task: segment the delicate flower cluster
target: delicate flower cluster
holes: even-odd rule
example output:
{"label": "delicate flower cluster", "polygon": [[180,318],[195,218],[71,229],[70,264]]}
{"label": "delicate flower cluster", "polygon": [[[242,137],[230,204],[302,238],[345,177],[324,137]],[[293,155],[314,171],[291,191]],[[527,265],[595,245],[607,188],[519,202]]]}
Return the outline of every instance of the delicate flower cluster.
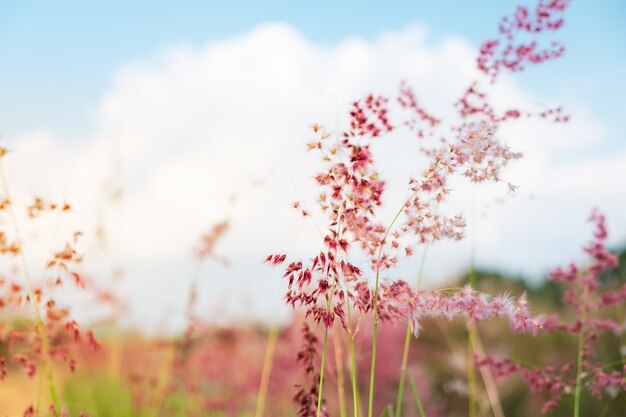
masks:
{"label": "delicate flower cluster", "polygon": [[[451,294],[447,294],[439,291],[415,291],[404,281],[399,280],[391,283],[381,283],[378,297],[377,308],[379,318],[384,321],[393,321],[399,318],[410,319],[416,336],[419,329],[419,320],[423,317],[445,317],[449,319],[457,317],[467,317],[472,323],[495,317],[506,317],[510,322],[514,331],[537,333],[543,326],[544,318],[531,316],[527,308],[527,303],[525,295],[515,299],[505,294],[494,298],[472,290],[469,286]],[[374,293],[365,282],[359,280],[361,273],[358,269],[343,261],[338,262],[342,270],[335,270],[335,265],[327,261],[323,253],[313,261],[313,270],[322,276],[344,276],[343,282],[338,279],[331,283],[322,277],[313,286],[311,269],[303,269],[302,262],[295,262],[286,267],[286,276],[289,282],[289,290],[286,297],[287,302],[294,306],[307,306],[307,315],[311,315],[316,322],[323,322],[326,327],[332,327],[335,318],[339,318],[343,326],[348,330],[344,311],[345,295],[341,289],[331,287],[331,285],[339,286],[341,282],[353,284],[348,295],[358,310],[365,313],[372,309]],[[327,300],[326,295],[330,292],[337,302],[331,307],[317,303],[319,298]],[[279,264],[285,259],[285,255],[272,255],[266,260],[273,264]]]}
{"label": "delicate flower cluster", "polygon": [[518,152],[513,152],[506,146],[501,144],[495,137],[495,128],[485,123],[472,126],[467,133],[460,138],[459,143],[453,150],[455,162],[460,166],[466,167],[463,174],[473,182],[477,182],[492,181],[496,182],[501,180],[500,173],[503,168],[507,166],[510,161],[521,158],[522,154]]}
{"label": "delicate flower cluster", "polygon": [[[600,280],[601,274],[616,267],[618,263],[617,256],[606,249],[606,240],[608,236],[604,215],[594,210],[589,220],[595,224],[594,239],[584,248],[584,252],[592,258],[593,262],[582,269],[573,263],[565,267],[558,267],[550,273],[550,280],[568,285],[563,300],[572,306],[577,316],[576,322],[570,327],[574,332],[578,332],[581,326],[591,325],[595,327],[600,326],[602,330],[619,329],[620,323],[608,324],[608,320],[595,320],[591,315],[602,309],[624,301],[624,288],[602,288]],[[567,330],[562,327],[558,327],[559,330]],[[555,319],[554,326],[559,326]]]}
{"label": "delicate flower cluster", "polygon": [[[555,32],[562,27],[564,22],[563,15],[569,4],[570,0],[539,0],[534,10],[530,10],[526,7],[519,5],[513,15],[504,17],[501,21],[499,27],[499,38],[485,41],[480,48],[480,53],[477,60],[478,68],[486,74],[493,77],[497,76],[503,68],[511,71],[522,71],[527,64],[536,64],[559,57],[564,53],[565,49],[563,45],[555,41],[544,47],[538,44],[535,35],[547,31]],[[527,41],[519,38],[525,36],[533,38]]]}
{"label": "delicate flower cluster", "polygon": [[[378,272],[396,267],[400,256],[411,256],[414,252],[413,240],[419,244],[445,239],[459,240],[464,236],[465,221],[461,215],[449,216],[438,209],[449,193],[447,185],[449,177],[456,174],[464,175],[473,182],[500,181],[501,171],[510,161],[520,158],[521,154],[512,151],[498,141],[495,129],[486,123],[472,124],[455,140],[430,153],[431,163],[418,179],[411,179],[409,185],[410,196],[401,209],[402,219],[392,231],[377,219],[377,208],[381,206],[385,183],[378,175],[371,150],[371,141],[392,130],[388,120],[387,100],[369,95],[361,102],[352,103],[350,128],[334,144],[331,135],[315,124],[313,128],[314,138],[308,145],[309,149],[319,151],[327,169],[314,178],[321,189],[319,202],[321,210],[328,216],[328,227],[324,242],[325,249],[315,256],[308,265],[300,261],[289,262],[283,275],[289,281],[285,301],[293,306],[305,306],[308,316],[330,328],[337,318],[347,330],[346,315],[346,302],[351,303],[358,311],[367,312],[374,306],[365,303],[362,295],[367,288],[369,279],[360,267],[347,260],[348,253],[357,248],[369,259],[372,271]],[[432,126],[440,123],[420,108],[408,87],[404,87],[399,101],[403,107],[412,109]],[[287,260],[285,255],[277,254],[268,256],[266,262],[277,266]],[[293,206],[300,210],[300,202]]]}
{"label": "delicate flower cluster", "polygon": [[[573,308],[575,315],[574,321],[565,321],[554,315],[547,317],[544,323],[544,330],[551,332],[557,331],[570,333],[579,337],[582,342],[581,349],[581,370],[587,376],[579,382],[587,387],[591,394],[600,398],[604,392],[626,391],[626,366],[607,366],[597,360],[593,342],[597,340],[601,333],[608,332],[620,336],[624,331],[624,323],[610,318],[607,310],[626,299],[626,292],[623,287],[614,288],[605,288],[600,278],[603,273],[617,267],[617,256],[606,249],[607,230],[604,216],[595,210],[590,219],[595,225],[594,239],[583,250],[591,257],[592,262],[583,268],[572,263],[565,267],[558,267],[550,273],[550,280],[568,285],[562,299]],[[491,365],[502,377],[518,372],[533,390],[549,392],[551,396],[543,408],[544,412],[557,406],[562,396],[573,394],[577,381],[577,369],[572,361],[558,367],[550,366],[540,369],[531,369],[507,360],[496,360],[492,358],[483,358],[478,363]]]}
{"label": "delicate flower cluster", "polygon": [[0,357],[0,381],[2,381],[7,378],[6,361],[4,358]]}
{"label": "delicate flower cluster", "polygon": [[[538,42],[540,34],[557,31],[564,23],[563,15],[569,5],[569,0],[539,0],[533,11],[524,6],[518,6],[514,14],[502,18],[499,27],[499,38],[484,41],[479,51],[477,62],[478,70],[487,77],[487,82],[478,78],[471,82],[455,105],[463,123],[457,126],[457,131],[469,123],[486,122],[495,127],[504,122],[521,118],[538,117],[554,122],[568,123],[570,116],[564,113],[561,107],[551,108],[535,112],[515,108],[511,108],[498,112],[490,101],[486,84],[494,84],[502,70],[517,72],[523,71],[527,64],[539,64],[551,59],[559,58],[566,51],[562,44],[553,41],[549,46],[542,48]],[[519,39],[524,36],[528,36],[530,40]]]}
{"label": "delicate flower cluster", "polygon": [[[45,263],[45,273],[43,279],[32,280],[28,273],[21,238],[17,232],[16,207],[7,194],[0,199],[0,223],[4,227],[0,231],[0,253],[5,259],[6,269],[0,271],[0,312],[8,318],[0,327],[0,343],[6,343],[9,348],[8,352],[15,352],[7,357],[0,357],[0,381],[8,377],[7,365],[10,360],[22,367],[28,377],[35,377],[41,366],[53,360],[64,363],[72,373],[76,368],[75,347],[82,343],[96,349],[100,347],[92,332],[81,330],[76,322],[70,317],[69,310],[57,304],[55,297],[55,290],[63,286],[68,279],[78,288],[85,288],[86,281],[78,269],[83,259],[77,248],[80,232],[75,232],[70,240]],[[33,203],[27,206],[26,213],[30,219],[50,213],[62,213],[72,210],[68,203],[58,204],[49,202],[40,197],[36,197]],[[25,324],[14,325],[15,319],[28,312],[27,307],[32,307],[33,318]],[[57,415],[63,411],[51,407],[52,414]],[[0,148],[0,159],[7,153],[4,148]]]}
{"label": "delicate flower cluster", "polygon": [[415,333],[419,332],[419,319],[423,317],[444,317],[450,319],[457,317],[466,317],[471,324],[494,317],[502,317],[508,319],[513,330],[517,332],[536,334],[543,328],[544,320],[543,316],[532,316],[528,310],[528,304],[525,293],[516,299],[507,294],[502,294],[496,297],[492,297],[486,294],[475,291],[470,286],[466,286],[462,289],[447,296],[438,291],[429,292],[417,292],[415,299],[416,305],[412,312],[411,322]]}
{"label": "delicate flower cluster", "polygon": [[[332,327],[336,319],[340,320],[344,328],[348,329],[344,307],[345,301],[345,294],[343,290],[343,284],[349,285],[360,277],[360,270],[352,265],[343,261],[335,262],[335,251],[320,252],[314,259],[310,267],[304,267],[301,261],[291,263],[286,267],[284,276],[288,281],[288,290],[285,296],[286,303],[295,307],[306,306],[306,315],[312,317],[316,323],[322,322],[327,327]],[[270,255],[265,261],[273,265],[279,265],[286,259],[286,255]],[[342,276],[344,283],[339,282]]]}
{"label": "delicate flower cluster", "polygon": [[[476,79],[457,103],[459,122],[449,124],[452,134],[443,133],[436,148],[423,150],[429,161],[425,170],[409,181],[408,195],[391,224],[381,220],[379,211],[386,184],[380,177],[374,163],[371,144],[398,127],[392,122],[395,111],[391,104],[399,105],[401,125],[416,133],[419,138],[434,138],[442,125],[442,120],[434,116],[419,103],[415,94],[407,84],[401,84],[398,97],[394,100],[371,94],[351,104],[349,112],[349,128],[335,138],[316,123],[313,127],[314,138],[307,144],[309,150],[319,152],[326,168],[314,178],[320,188],[319,206],[328,219],[323,249],[308,262],[288,260],[285,254],[274,254],[267,257],[266,262],[275,265],[286,264],[283,276],[289,282],[284,301],[294,307],[304,307],[307,316],[329,328],[338,320],[349,333],[353,333],[349,319],[351,309],[361,313],[374,311],[375,317],[383,320],[410,319],[417,330],[420,316],[466,316],[471,322],[496,316],[504,316],[511,321],[513,329],[535,333],[543,326],[543,319],[531,317],[526,310],[524,296],[515,301],[504,296],[493,299],[467,288],[451,295],[436,293],[415,292],[403,281],[379,281],[379,273],[395,268],[401,256],[412,256],[416,245],[447,239],[459,240],[464,236],[465,221],[461,215],[449,216],[442,205],[450,192],[448,185],[451,175],[463,175],[472,182],[499,182],[502,178],[502,171],[510,161],[520,158],[521,154],[511,150],[497,138],[497,129],[503,122],[534,114],[510,108],[502,114],[496,111]],[[532,18],[520,7],[516,16],[517,26],[506,28],[506,18],[501,26],[501,33],[511,49],[518,41],[517,32],[537,33],[547,29],[554,30],[559,27],[553,14],[566,8],[567,1],[540,2],[536,17]],[[538,63],[545,60],[534,45],[521,44],[515,53],[517,64],[510,64],[511,52],[504,51],[501,58],[496,55],[500,41],[484,47],[478,60],[479,68],[494,81],[502,66],[512,70],[521,70],[525,61]],[[560,109],[543,111],[539,116],[559,121],[567,121]],[[359,266],[365,258],[369,263],[369,268]],[[376,287],[371,287],[374,274]],[[300,202],[293,206],[300,211]],[[509,184],[509,191],[516,188]]]}
{"label": "delicate flower cluster", "polygon": [[392,124],[390,124],[387,105],[388,99],[382,96],[374,96],[370,93],[364,100],[352,102],[350,112],[350,129],[344,133],[344,137],[378,137],[393,130]]}
{"label": "delicate flower cluster", "polygon": [[62,285],[65,277],[70,277],[76,286],[85,289],[85,279],[77,270],[78,266],[82,263],[83,255],[78,252],[77,248],[78,240],[82,236],[82,232],[76,231],[73,235],[72,241],[65,244],[64,248],[54,253],[51,260],[47,263],[47,270],[53,275],[52,277],[55,285]]}
{"label": "delicate flower cluster", "polygon": [[210,258],[228,266],[228,260],[225,258],[215,254],[214,250],[216,243],[220,240],[230,227],[229,221],[223,221],[214,225],[209,232],[206,233],[201,236],[201,240],[198,246],[194,248],[194,255],[199,259],[206,259]]}
{"label": "delicate flower cluster", "polygon": [[412,89],[406,82],[402,82],[400,86],[397,100],[401,107],[407,110],[410,114],[404,121],[404,125],[416,132],[419,138],[432,137],[434,133],[434,129],[441,123],[441,120],[432,115],[423,107],[418,102],[415,94]]}
{"label": "delicate flower cluster", "polygon": [[0,255],[15,255],[19,254],[20,250],[19,245],[8,237],[5,231],[0,230]]}
{"label": "delicate flower cluster", "polygon": [[[28,286],[22,285],[15,281],[8,281],[4,278],[0,279],[0,309],[5,309],[9,312],[13,313],[25,307],[25,304],[33,302],[43,307],[43,318],[46,332],[49,338],[55,340],[55,344],[49,348],[50,357],[60,359],[68,364],[71,370],[75,370],[76,362],[71,356],[70,347],[72,343],[80,343],[86,336],[86,342],[96,348],[99,346],[92,333],[87,331],[84,336],[75,321],[70,318],[69,311],[65,308],[59,307],[49,292],[55,287],[63,285],[64,277],[70,277],[77,287],[84,288],[84,281],[81,275],[73,267],[81,261],[72,245],[68,244],[63,250],[56,253],[48,263],[48,269],[53,275],[49,283],[35,286],[30,290]],[[29,376],[34,376],[37,368],[36,363],[42,352],[42,336],[35,321],[31,327],[10,329],[6,327],[0,330],[0,340],[8,341],[16,351],[30,352],[14,356],[14,360],[22,364],[26,370]],[[17,256],[14,251],[11,256]]]}
{"label": "delicate flower cluster", "polygon": [[306,323],[304,323],[302,329],[303,344],[301,349],[297,355],[297,360],[304,368],[305,377],[309,379],[310,385],[309,387],[300,386],[293,400],[299,405],[298,417],[328,417],[324,400],[322,400],[321,407],[319,413],[317,411],[319,374],[315,370],[315,362],[317,355],[317,338]]}
{"label": "delicate flower cluster", "polygon": [[[528,304],[525,294],[517,298],[504,294],[494,297],[474,290],[468,285],[458,290],[436,290],[432,291],[414,290],[404,281],[397,281],[390,284],[382,283],[380,289],[378,308],[380,318],[384,321],[392,321],[398,318],[407,318],[410,322],[414,335],[417,337],[421,329],[420,321],[424,318],[445,318],[449,320],[462,317],[473,323],[496,317],[506,318],[514,331],[536,334],[543,328],[544,322],[543,316],[532,316],[528,309]],[[364,305],[371,305],[372,292],[362,287],[359,296],[360,303]]]}
{"label": "delicate flower cluster", "polygon": [[27,207],[28,216],[31,218],[36,218],[41,214],[47,211],[53,211],[59,208],[62,212],[71,211],[71,206],[66,202],[61,205],[53,202],[44,201],[44,199],[40,197],[35,197],[33,203]]}
{"label": "delicate flower cluster", "polygon": [[533,112],[516,108],[509,108],[503,111],[497,111],[491,103],[488,94],[488,89],[480,84],[478,81],[473,81],[456,103],[455,105],[460,118],[466,122],[471,121],[475,123],[480,122],[486,122],[495,127],[505,122],[523,118],[527,118],[538,117],[554,123],[565,123],[570,120],[570,116],[564,113],[562,107],[551,108],[541,111]]}
{"label": "delicate flower cluster", "polygon": [[506,359],[497,360],[491,357],[476,359],[476,367],[488,366],[494,371],[494,375],[498,377],[507,377],[518,372],[533,392],[539,392],[548,393],[551,397],[542,405],[542,412],[547,412],[559,405],[562,393],[571,394],[575,391],[576,378],[571,375],[574,368],[573,364],[569,363],[559,367],[549,366],[539,369],[533,369],[524,367],[510,360]]}

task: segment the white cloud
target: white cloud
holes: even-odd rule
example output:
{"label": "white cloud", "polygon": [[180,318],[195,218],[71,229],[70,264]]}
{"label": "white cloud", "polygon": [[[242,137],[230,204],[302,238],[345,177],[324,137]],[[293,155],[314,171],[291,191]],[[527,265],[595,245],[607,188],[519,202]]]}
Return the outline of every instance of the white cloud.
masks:
{"label": "white cloud", "polygon": [[[162,319],[172,323],[179,319],[193,267],[189,250],[200,234],[214,222],[230,216],[234,227],[218,248],[234,262],[230,269],[210,264],[202,278],[202,309],[222,318],[225,312],[255,318],[281,314],[279,273],[261,265],[263,256],[276,250],[306,256],[319,245],[319,235],[316,224],[301,219],[288,208],[291,201],[312,196],[311,177],[316,171],[315,161],[303,151],[312,121],[333,127],[338,113],[342,121],[346,103],[371,91],[393,94],[400,80],[410,81],[423,101],[435,114],[450,115],[450,107],[474,74],[474,49],[464,40],[453,36],[434,44],[420,25],[385,34],[372,42],[354,38],[329,47],[312,43],[286,24],[268,24],[235,38],[207,44],[198,49],[182,45],[120,68],[110,91],[102,98],[98,130],[81,144],[68,143],[48,133],[28,133],[11,138],[15,152],[10,161],[11,180],[19,194],[62,195],[75,204],[74,221],[89,232],[104,218],[110,246],[108,253],[91,255],[91,267],[100,272],[114,257],[127,272],[120,289],[128,299],[135,318],[155,324]],[[625,202],[620,181],[626,174],[626,151],[611,153],[603,148],[604,132],[580,105],[571,124],[564,126],[537,121],[513,123],[502,135],[513,148],[524,151],[525,159],[509,171],[512,182],[521,186],[517,195],[502,205],[492,203],[495,198],[507,196],[503,187],[477,190],[479,212],[489,203],[487,218],[480,217],[476,238],[478,263],[536,274],[575,255],[589,233],[583,222],[595,204],[609,215],[609,227],[618,240],[626,238]],[[419,169],[416,142],[399,138],[379,145],[381,171],[397,184],[389,189],[388,205],[400,204],[407,175]],[[469,251],[467,243],[442,245],[428,256],[427,279],[432,283],[466,265]],[[495,94],[498,102],[536,106],[547,98],[525,92],[512,80],[506,80]],[[103,186],[106,178],[117,178],[123,186],[124,196],[119,207],[108,204]],[[466,213],[471,193],[461,190],[451,205]],[[400,271],[407,277],[415,268],[414,262]],[[580,152],[592,155],[581,160]]]}

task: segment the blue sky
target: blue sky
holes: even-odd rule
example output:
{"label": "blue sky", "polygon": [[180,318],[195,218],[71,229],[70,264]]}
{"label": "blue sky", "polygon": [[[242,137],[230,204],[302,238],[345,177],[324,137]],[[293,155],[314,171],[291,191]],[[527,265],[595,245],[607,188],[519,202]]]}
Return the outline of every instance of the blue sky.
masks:
{"label": "blue sky", "polygon": [[[387,30],[400,29],[414,22],[427,23],[434,41],[449,34],[459,34],[475,44],[493,34],[498,18],[511,10],[515,1],[394,1],[383,2],[341,1],[296,2],[292,1],[256,2],[231,1],[141,2],[118,1],[96,2],[65,1],[53,2],[0,2],[0,129],[7,134],[33,129],[51,129],[68,139],[79,138],[92,128],[97,103],[110,85],[116,69],[125,63],[148,56],[165,47],[181,43],[196,45],[237,35],[263,23],[277,21],[289,23],[312,41],[331,44],[353,36],[370,39]],[[621,121],[624,114],[622,101],[626,94],[626,49],[622,46],[626,35],[626,1],[573,1],[567,16],[567,25],[559,36],[569,48],[566,57],[537,71],[529,71],[523,77],[523,84],[549,95],[565,96],[592,104],[595,114],[611,132],[611,142],[621,147]]]}

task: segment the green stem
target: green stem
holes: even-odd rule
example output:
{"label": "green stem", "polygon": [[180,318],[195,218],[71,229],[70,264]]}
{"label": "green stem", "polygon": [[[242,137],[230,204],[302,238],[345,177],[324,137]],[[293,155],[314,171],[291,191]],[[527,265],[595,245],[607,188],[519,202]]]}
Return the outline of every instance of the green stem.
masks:
{"label": "green stem", "polygon": [[578,346],[577,361],[577,369],[576,382],[574,404],[574,417],[579,417],[580,413],[580,404],[582,389],[583,358],[584,348],[584,317],[581,323],[581,328],[579,334]]}
{"label": "green stem", "polygon": [[373,417],[373,400],[374,388],[375,366],[376,361],[377,341],[378,313],[377,312],[378,282],[378,272],[376,278],[376,287],[374,305],[374,324],[373,331],[372,348],[372,352],[370,374],[369,392],[368,409],[368,417]]}
{"label": "green stem", "polygon": [[0,175],[5,198],[9,201],[8,210],[15,232],[15,238],[16,244],[19,249],[19,256],[29,299],[33,308],[37,330],[41,339],[41,352],[44,359],[44,373],[48,382],[50,395],[55,412],[59,413],[61,410],[54,382],[52,366],[52,361],[49,348],[47,331],[44,324],[40,306],[38,301],[34,294],[26,259],[24,253],[20,231],[13,207],[8,187],[8,182],[4,173],[3,156],[0,154]]}
{"label": "green stem", "polygon": [[[401,368],[401,374],[398,392],[396,400],[395,417],[401,417],[404,395],[405,382],[408,362],[408,355],[410,346],[411,334],[411,330],[410,323],[407,323],[407,327],[405,337]],[[428,246],[425,246],[422,255],[416,284],[416,288],[420,287],[422,279],[426,255],[428,251]]]}
{"label": "green stem", "polygon": [[351,379],[353,395],[353,402],[354,416],[358,417],[359,410],[360,406],[359,405],[359,392],[357,386],[356,361],[354,335],[350,335],[350,339],[351,373]]}
{"label": "green stem", "polygon": [[[316,416],[319,417],[321,412],[322,394],[324,377],[325,369],[325,362],[327,353],[328,337],[328,327],[325,326],[323,343],[320,374],[318,394],[317,409]],[[331,289],[327,304],[328,311],[332,310],[333,296],[335,287],[334,285]]]}
{"label": "green stem", "polygon": [[411,332],[410,325],[407,325],[405,337],[401,369],[401,375],[399,383],[399,387],[397,396],[396,400],[395,417],[400,417],[402,409],[404,394],[405,380],[407,372],[408,355],[410,343]]}
{"label": "green stem", "polygon": [[372,350],[370,374],[368,410],[368,417],[373,417],[373,407],[374,385],[377,344],[378,320],[378,311],[379,283],[380,261],[384,244],[391,229],[397,220],[404,211],[405,207],[404,203],[396,214],[386,231],[380,244],[377,260],[375,283],[374,306],[373,304],[374,316],[372,343]]}
{"label": "green stem", "polygon": [[477,412],[476,391],[477,382],[476,381],[476,370],[474,364],[474,357],[472,344],[472,340],[475,336],[475,327],[472,325],[468,325],[467,357],[468,375],[468,400],[469,398],[468,405],[469,408],[468,413],[469,417],[475,417]]}
{"label": "green stem", "polygon": [[407,373],[409,380],[410,385],[414,398],[416,402],[416,406],[420,415],[420,417],[425,417],[425,412],[422,404],[421,399],[417,390],[413,377],[410,373]]}
{"label": "green stem", "polygon": [[257,398],[255,413],[255,417],[262,417],[264,412],[272,366],[274,354],[279,334],[279,328],[278,324],[274,324],[270,329],[268,336],[262,371]]}
{"label": "green stem", "polygon": [[[475,417],[477,412],[476,391],[477,387],[476,376],[476,370],[474,364],[474,355],[472,341],[475,336],[475,327],[468,324],[467,355],[468,389],[468,417]],[[470,241],[470,256],[469,279],[469,284],[474,289],[476,282],[475,259],[475,240],[476,218],[475,210],[476,208],[476,188],[472,186],[471,199],[470,215],[472,226]]]}
{"label": "green stem", "polygon": [[336,384],[337,388],[337,392],[339,403],[339,413],[340,417],[346,417],[345,391],[343,362],[343,358],[341,348],[341,341],[337,333],[333,333],[334,349],[337,374],[337,379]]}
{"label": "green stem", "polygon": [[351,373],[351,382],[353,402],[353,411],[354,417],[358,417],[358,396],[359,398],[357,387],[356,361],[355,356],[355,345],[354,336],[352,328],[352,318],[351,313],[350,300],[348,296],[347,284],[345,287],[345,293],[347,312],[348,324],[350,329],[349,340],[350,361]]}
{"label": "green stem", "polygon": [[321,365],[319,383],[318,396],[316,416],[320,417],[322,398],[322,393],[323,387],[325,366],[325,362],[327,350],[328,332],[328,328],[325,326],[322,353]]}

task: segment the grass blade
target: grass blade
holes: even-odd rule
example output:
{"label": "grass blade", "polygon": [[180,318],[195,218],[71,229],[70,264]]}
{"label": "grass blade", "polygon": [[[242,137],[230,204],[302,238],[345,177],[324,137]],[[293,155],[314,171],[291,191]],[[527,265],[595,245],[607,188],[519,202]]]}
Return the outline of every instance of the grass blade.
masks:
{"label": "grass blade", "polygon": [[381,414],[380,417],[384,417],[393,416],[393,408],[391,405],[387,405]]}
{"label": "grass blade", "polygon": [[416,406],[418,411],[420,415],[420,417],[426,417],[424,409],[418,392],[417,391],[415,383],[412,375],[409,371],[406,374],[410,384],[410,387],[416,402]]}

